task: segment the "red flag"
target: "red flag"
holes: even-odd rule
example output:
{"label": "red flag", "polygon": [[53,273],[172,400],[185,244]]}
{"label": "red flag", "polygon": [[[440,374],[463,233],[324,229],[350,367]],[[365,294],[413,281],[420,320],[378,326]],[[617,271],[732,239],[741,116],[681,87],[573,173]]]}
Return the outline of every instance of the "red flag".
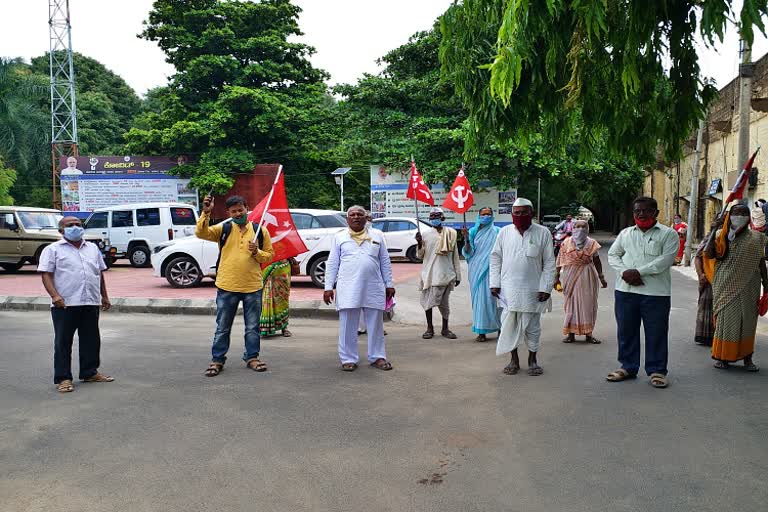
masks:
{"label": "red flag", "polygon": [[743,198],[745,189],[746,189],[754,162],[757,154],[760,148],[758,148],[747,161],[736,182],[726,199],[724,206],[727,206],[731,201]]}
{"label": "red flag", "polygon": [[[281,174],[274,186],[274,192],[265,215],[263,225],[269,232],[274,252],[274,259],[262,265],[263,268],[275,261],[286,259],[308,251],[294,224],[288,208],[287,198],[285,192],[283,175]],[[270,197],[268,193],[250,213],[248,217],[250,222],[260,222],[266,205]]]}
{"label": "red flag", "polygon": [[443,203],[443,207],[460,214],[466,213],[474,203],[473,194],[462,167],[459,172],[450,190]]}
{"label": "red flag", "polygon": [[411,166],[411,173],[409,185],[406,194],[406,198],[417,200],[425,203],[434,206],[434,199],[428,186],[424,182],[416,167],[415,163],[412,159]]}

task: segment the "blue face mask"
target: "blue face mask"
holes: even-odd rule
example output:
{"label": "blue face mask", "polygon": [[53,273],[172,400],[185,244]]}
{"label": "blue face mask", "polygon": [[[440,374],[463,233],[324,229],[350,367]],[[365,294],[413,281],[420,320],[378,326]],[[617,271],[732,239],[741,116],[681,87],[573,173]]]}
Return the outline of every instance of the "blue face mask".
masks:
{"label": "blue face mask", "polygon": [[429,223],[430,221],[431,226],[436,227],[440,227],[442,224],[442,219],[438,218],[436,219],[430,219]]}
{"label": "blue face mask", "polygon": [[63,235],[65,239],[69,241],[76,242],[81,240],[84,233],[84,228],[80,226],[74,225],[76,226],[71,226],[65,227]]}
{"label": "blue face mask", "polygon": [[486,225],[492,222],[493,217],[489,215],[483,215],[479,217],[479,221],[481,225]]}

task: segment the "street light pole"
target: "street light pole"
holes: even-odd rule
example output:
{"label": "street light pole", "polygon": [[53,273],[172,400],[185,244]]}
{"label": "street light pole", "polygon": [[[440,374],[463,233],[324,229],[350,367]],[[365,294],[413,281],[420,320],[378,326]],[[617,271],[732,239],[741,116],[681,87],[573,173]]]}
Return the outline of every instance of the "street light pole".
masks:
{"label": "street light pole", "polygon": [[537,206],[538,210],[537,219],[540,225],[541,221],[541,173],[539,173],[538,180],[538,189]]}
{"label": "street light pole", "polygon": [[692,175],[688,217],[688,224],[684,254],[684,266],[690,266],[693,242],[693,232],[695,224],[697,221],[696,217],[698,205],[698,198],[699,194],[698,187],[701,153],[703,141],[703,135],[705,124],[705,120],[700,120],[698,129],[696,145],[694,154],[693,171]]}
{"label": "street light pole", "polygon": [[340,209],[343,213],[344,209],[344,175],[341,175],[341,179],[340,186],[341,192],[340,205],[341,207]]}

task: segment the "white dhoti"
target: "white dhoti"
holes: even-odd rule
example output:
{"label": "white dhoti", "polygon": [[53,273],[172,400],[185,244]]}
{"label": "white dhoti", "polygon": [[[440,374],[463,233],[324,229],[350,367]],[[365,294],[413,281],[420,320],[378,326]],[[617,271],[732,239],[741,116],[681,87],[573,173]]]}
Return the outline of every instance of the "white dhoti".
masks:
{"label": "white dhoti", "polygon": [[516,349],[523,338],[530,352],[538,352],[540,346],[541,324],[541,313],[511,311],[505,309],[501,315],[501,330],[497,342],[496,354],[499,355],[507,354]]}
{"label": "white dhoti", "polygon": [[386,359],[382,310],[370,308],[355,308],[353,309],[339,309],[339,315],[340,327],[338,349],[340,359],[342,364],[359,362],[358,345],[358,331],[360,318],[364,318],[367,336],[368,361],[372,363],[379,359]]}

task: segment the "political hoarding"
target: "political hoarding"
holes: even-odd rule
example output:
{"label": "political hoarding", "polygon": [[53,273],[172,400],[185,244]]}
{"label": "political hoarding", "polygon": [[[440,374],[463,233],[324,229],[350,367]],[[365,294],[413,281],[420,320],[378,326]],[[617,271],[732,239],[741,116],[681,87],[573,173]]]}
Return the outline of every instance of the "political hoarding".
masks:
{"label": "political hoarding", "polygon": [[173,169],[187,162],[183,157],[176,158],[153,156],[95,156],[75,157],[71,156],[60,158],[60,174],[62,210],[74,212],[80,211],[87,212],[99,208],[126,204],[148,202],[177,202],[189,204],[198,209],[198,190],[189,188],[189,180],[168,173]]}
{"label": "political hoarding", "polygon": [[[413,200],[406,197],[409,184],[410,173],[409,169],[397,170],[389,169],[379,165],[371,165],[370,170],[371,204],[372,218],[379,218],[390,216],[416,218],[416,207]],[[510,223],[512,204],[517,196],[517,190],[513,189],[501,191],[491,186],[489,181],[482,180],[473,187],[474,204],[466,213],[468,223],[474,223],[480,209],[484,207],[492,207],[496,215],[496,223],[501,225]],[[442,205],[450,189],[442,184],[437,184],[430,186],[436,205]],[[447,223],[455,227],[463,225],[463,216],[444,208]],[[419,204],[419,217],[426,220],[431,206]],[[501,219],[499,215],[508,217]]]}

